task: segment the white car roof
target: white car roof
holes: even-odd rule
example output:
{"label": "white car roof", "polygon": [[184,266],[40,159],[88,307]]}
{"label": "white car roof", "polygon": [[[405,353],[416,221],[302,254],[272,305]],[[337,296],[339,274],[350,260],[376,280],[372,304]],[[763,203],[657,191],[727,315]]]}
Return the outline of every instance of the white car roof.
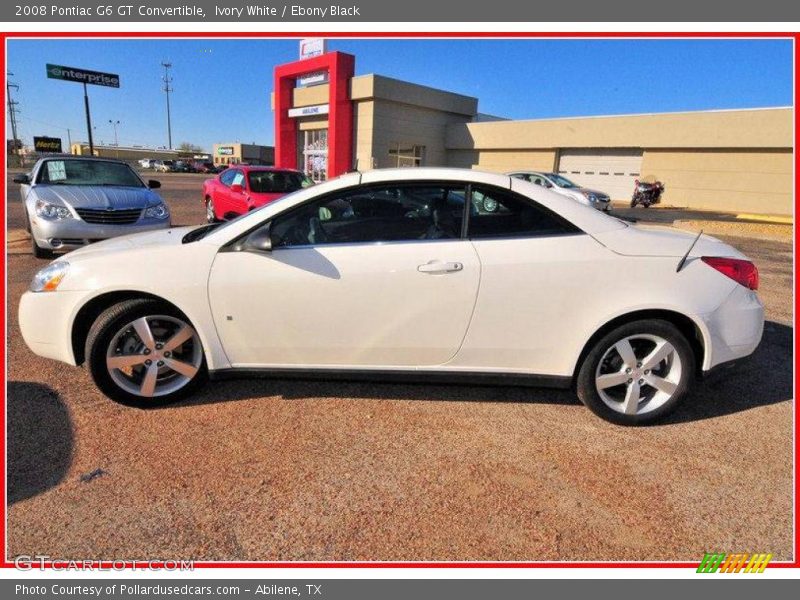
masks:
{"label": "white car roof", "polygon": [[203,240],[221,245],[249,230],[273,215],[320,195],[357,185],[392,181],[398,182],[431,181],[455,181],[484,184],[514,191],[531,198],[570,221],[588,234],[594,234],[626,227],[624,223],[593,208],[582,204],[570,198],[529,182],[502,174],[466,169],[425,167],[377,169],[362,173],[358,172],[349,173],[290,194],[258,210],[238,219],[221,230],[209,233]]}

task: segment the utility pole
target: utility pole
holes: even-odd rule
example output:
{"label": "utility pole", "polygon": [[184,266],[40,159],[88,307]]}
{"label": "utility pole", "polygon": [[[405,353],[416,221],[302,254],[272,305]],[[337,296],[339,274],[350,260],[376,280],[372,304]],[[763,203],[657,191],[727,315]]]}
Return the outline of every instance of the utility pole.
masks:
{"label": "utility pole", "polygon": [[172,78],[169,73],[172,66],[172,62],[162,62],[161,64],[164,68],[164,74],[163,78],[164,85],[163,90],[166,94],[167,123],[168,129],[168,148],[172,150],[171,124],[170,103],[170,93],[174,90],[171,86]]}
{"label": "utility pole", "polygon": [[[17,154],[21,156],[21,148],[18,148],[17,124],[16,119],[18,102],[12,99],[12,88],[18,90],[19,86],[7,79],[7,88],[8,108],[12,131],[12,153]],[[7,75],[10,77],[14,75],[13,73],[7,71]]]}

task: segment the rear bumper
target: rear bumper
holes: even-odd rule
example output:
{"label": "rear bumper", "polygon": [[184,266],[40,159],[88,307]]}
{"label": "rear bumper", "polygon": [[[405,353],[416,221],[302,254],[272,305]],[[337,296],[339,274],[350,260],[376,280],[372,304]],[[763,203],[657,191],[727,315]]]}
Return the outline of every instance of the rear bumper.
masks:
{"label": "rear bumper", "polygon": [[752,354],[761,341],[764,324],[764,307],[756,293],[738,284],[730,295],[714,312],[700,316],[706,330],[706,354],[702,370],[707,373],[718,366],[739,360]]}

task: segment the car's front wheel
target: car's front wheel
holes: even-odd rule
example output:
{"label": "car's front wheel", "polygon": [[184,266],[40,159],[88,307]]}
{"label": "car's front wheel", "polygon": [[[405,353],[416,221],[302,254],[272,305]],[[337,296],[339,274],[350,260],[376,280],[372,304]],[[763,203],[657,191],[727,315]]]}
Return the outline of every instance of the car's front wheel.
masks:
{"label": "car's front wheel", "polygon": [[191,393],[205,377],[206,369],[203,349],[197,332],[185,316],[171,305],[153,299],[135,299],[122,302],[109,308],[100,315],[90,329],[86,342],[87,363],[93,379],[100,390],[113,400],[126,405],[145,408],[160,406],[173,402]]}
{"label": "car's front wheel", "polygon": [[219,221],[216,215],[216,210],[213,201],[212,197],[207,197],[206,202],[206,219],[208,223],[215,223]]}
{"label": "car's front wheel", "polygon": [[694,378],[695,358],[691,346],[684,336],[672,323],[657,318],[631,322],[617,327],[596,341],[586,356],[580,368],[577,380],[578,397],[593,412],[605,420],[622,425],[637,425],[653,422],[674,411],[687,394]]}

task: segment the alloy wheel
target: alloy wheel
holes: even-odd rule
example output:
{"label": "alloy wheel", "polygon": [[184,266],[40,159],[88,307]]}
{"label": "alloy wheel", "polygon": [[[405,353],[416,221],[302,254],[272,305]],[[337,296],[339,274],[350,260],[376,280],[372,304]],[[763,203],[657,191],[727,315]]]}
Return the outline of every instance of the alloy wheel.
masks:
{"label": "alloy wheel", "polygon": [[206,217],[208,223],[213,223],[216,221],[215,208],[214,210],[213,200],[209,198],[206,204]]}
{"label": "alloy wheel", "polygon": [[598,365],[595,375],[595,386],[602,401],[611,409],[624,415],[641,415],[657,409],[669,401],[678,390],[683,371],[683,367],[680,356],[675,347],[668,341],[660,336],[648,334],[638,334],[628,336],[618,341],[605,351]]}
{"label": "alloy wheel", "polygon": [[106,353],[106,367],[111,378],[119,387],[130,393],[143,398],[154,398],[176,392],[192,381],[200,369],[203,358],[202,347],[195,329],[179,318],[166,315],[154,315],[139,318],[125,325],[113,336]]}

